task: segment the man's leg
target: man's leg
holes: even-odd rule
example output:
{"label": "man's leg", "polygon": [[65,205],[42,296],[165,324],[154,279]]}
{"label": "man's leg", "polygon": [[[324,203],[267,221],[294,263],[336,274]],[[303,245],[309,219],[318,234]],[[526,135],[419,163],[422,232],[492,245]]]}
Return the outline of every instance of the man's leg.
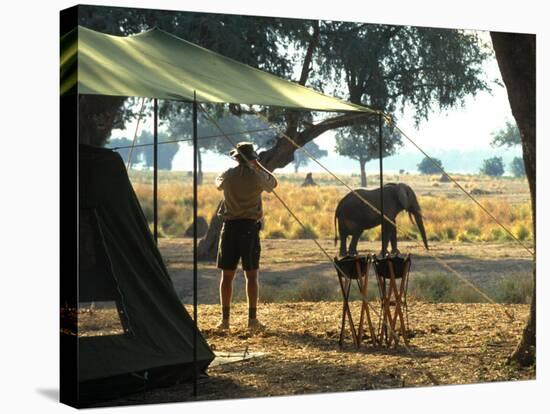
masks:
{"label": "man's leg", "polygon": [[218,327],[228,329],[229,327],[230,311],[232,294],[233,280],[236,274],[236,270],[226,270],[222,270],[220,285],[220,299],[222,310],[222,320]]}
{"label": "man's leg", "polygon": [[249,313],[249,318],[248,327],[252,329],[260,329],[265,327],[257,321],[257,314],[256,316],[259,288],[258,275],[259,271],[257,268],[252,270],[245,270],[246,284],[246,290],[248,303]]}
{"label": "man's leg", "polygon": [[246,283],[246,290],[249,310],[251,309],[256,310],[257,306],[259,287],[258,280],[258,268],[253,270],[249,270],[245,271]]}

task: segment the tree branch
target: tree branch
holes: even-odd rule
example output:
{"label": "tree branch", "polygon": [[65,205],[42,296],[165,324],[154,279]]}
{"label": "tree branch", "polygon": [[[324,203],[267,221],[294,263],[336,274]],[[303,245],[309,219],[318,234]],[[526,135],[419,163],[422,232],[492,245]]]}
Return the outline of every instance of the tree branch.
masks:
{"label": "tree branch", "polygon": [[[299,146],[303,146],[327,131],[338,128],[355,125],[359,122],[366,124],[368,117],[373,114],[365,113],[348,113],[343,115],[338,116],[324,120],[318,124],[297,133],[295,137],[290,136]],[[288,139],[284,137],[278,138],[273,147],[259,154],[259,160],[268,170],[272,171],[278,168],[282,168],[293,161],[296,148]]]}

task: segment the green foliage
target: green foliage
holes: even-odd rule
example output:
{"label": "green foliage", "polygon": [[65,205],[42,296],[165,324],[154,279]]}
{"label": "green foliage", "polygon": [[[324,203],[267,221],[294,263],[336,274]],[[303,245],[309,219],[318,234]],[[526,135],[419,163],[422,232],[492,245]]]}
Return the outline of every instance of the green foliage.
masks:
{"label": "green foliage", "polygon": [[507,121],[505,127],[493,134],[493,138],[490,144],[494,147],[500,147],[504,146],[508,148],[521,144],[521,138],[519,130],[516,124],[511,122]]}
{"label": "green foliage", "polygon": [[[157,27],[184,39],[239,61],[289,80],[293,77],[298,65],[307,64],[301,83],[358,104],[368,105],[390,114],[408,105],[413,108],[416,121],[427,118],[433,109],[446,109],[464,102],[465,97],[488,88],[482,65],[489,55],[488,48],[484,47],[475,33],[458,30],[372,24],[203,13],[96,6],[80,6],[79,24],[108,34],[127,35]],[[313,124],[313,115],[306,111],[297,112],[278,108],[266,108],[265,112],[271,121],[295,135],[305,133],[301,144],[306,144],[328,128],[355,127],[354,121],[326,123],[314,133],[308,133]],[[160,101],[160,118],[174,120],[178,114],[188,114],[189,103]],[[136,98],[130,98],[122,110],[135,107]],[[271,147],[277,138],[272,132],[265,143]],[[219,105],[220,111],[227,112],[229,107]],[[310,50],[313,55],[312,61],[305,58]],[[145,111],[151,110],[147,99]],[[366,135],[360,130],[355,136]]]}
{"label": "green foliage", "polygon": [[[462,282],[455,276],[446,274],[434,273],[413,276],[410,281],[409,294],[414,298],[428,302],[435,303],[485,303],[486,299],[468,285]],[[533,290],[533,278],[528,276],[510,275],[505,277],[499,282],[497,286],[492,288],[489,296],[497,302],[502,303],[506,303],[523,304],[530,303]]]}
{"label": "green foliage", "polygon": [[449,302],[449,295],[452,289],[452,281],[449,276],[442,274],[434,274],[432,275],[424,275],[416,277],[411,280],[411,292],[415,297],[428,302]]}
{"label": "green foliage", "polygon": [[409,104],[415,109],[415,120],[427,118],[431,110],[448,108],[463,102],[466,96],[488,88],[484,78],[482,64],[488,56],[489,48],[482,45],[476,34],[458,30],[386,25],[376,25],[335,21],[322,23],[323,36],[320,43],[321,52],[319,58],[325,64],[320,67],[320,73],[324,81],[332,80],[343,81],[352,103],[363,103],[390,113]]}
{"label": "green foliage", "polygon": [[487,301],[476,291],[452,274],[430,273],[411,277],[409,292],[412,297],[424,301],[432,303],[483,303]]}
{"label": "green foliage", "polygon": [[510,164],[510,170],[513,176],[516,177],[525,177],[526,173],[525,172],[525,165],[523,159],[520,157],[514,157],[514,158]]}
{"label": "green foliage", "polygon": [[[352,127],[340,129],[336,135],[336,151],[341,155],[355,160],[367,162],[373,159],[379,159],[379,140],[378,129],[376,125],[356,125]],[[401,135],[397,132],[387,127],[383,127],[383,157],[392,156],[402,145]]]}
{"label": "green foliage", "polygon": [[481,173],[489,176],[498,177],[504,175],[504,168],[503,161],[502,157],[492,157],[483,161],[483,164],[480,170]]}
{"label": "green foliage", "polygon": [[313,276],[304,278],[295,289],[294,293],[290,295],[293,301],[314,301],[333,300],[338,298],[337,285],[335,282]]}
{"label": "green foliage", "polygon": [[530,303],[533,290],[533,279],[530,277],[521,277],[513,275],[515,276],[507,276],[501,280],[496,289],[496,300],[501,303],[520,304],[525,304]]}
{"label": "green foliage", "polygon": [[[366,177],[364,171],[365,163],[371,160],[379,158],[379,137],[378,126],[376,122],[365,124],[358,124],[350,127],[339,129],[336,135],[336,144],[335,149],[338,154],[359,161],[361,172],[361,186],[367,186]],[[383,136],[383,156],[386,157],[395,154],[399,148],[403,145],[401,135],[396,131],[386,126],[382,128]]]}
{"label": "green foliage", "polygon": [[424,157],[420,163],[416,165],[418,170],[421,174],[436,174],[441,173],[441,169],[434,165],[434,161],[439,167],[443,168],[442,162],[441,160],[434,158],[432,158]]}
{"label": "green foliage", "polygon": [[527,227],[522,223],[518,223],[514,225],[513,230],[512,230],[514,234],[518,239],[523,241],[527,240],[531,238],[531,232],[529,228]]}

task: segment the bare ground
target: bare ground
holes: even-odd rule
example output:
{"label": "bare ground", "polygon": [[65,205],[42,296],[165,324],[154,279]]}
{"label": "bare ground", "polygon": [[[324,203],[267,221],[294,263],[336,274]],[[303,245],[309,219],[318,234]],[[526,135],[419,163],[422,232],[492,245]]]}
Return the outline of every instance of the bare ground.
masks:
{"label": "bare ground", "polygon": [[[338,301],[279,303],[260,303],[257,316],[267,325],[267,331],[252,334],[245,328],[247,314],[242,277],[237,278],[235,289],[236,301],[232,309],[232,328],[229,333],[214,329],[219,319],[218,291],[219,273],[214,263],[201,263],[199,269],[199,327],[215,352],[264,353],[261,357],[209,368],[207,380],[201,380],[198,397],[193,397],[191,384],[182,384],[129,396],[101,405],[115,405],[257,397],[425,386],[535,379],[535,367],[523,369],[505,364],[519,339],[528,314],[528,305],[470,304],[429,304],[409,299],[409,316],[412,335],[409,351],[401,344],[395,349],[376,348],[366,339],[359,349],[355,349],[348,334],[343,351],[337,346],[343,305]],[[446,272],[431,254],[436,255],[473,282],[488,289],[504,276],[532,277],[532,263],[531,256],[511,243],[433,243],[429,253],[417,247],[417,243],[401,242],[400,249],[412,252],[413,262],[411,279],[420,274],[434,272]],[[261,296],[268,289],[291,289],[307,278],[329,280],[338,288],[334,269],[311,240],[262,240]],[[191,304],[192,278],[192,241],[188,239],[160,239],[160,247],[182,303]],[[112,333],[117,330],[115,310],[97,309],[95,334]],[[359,247],[365,252],[377,250],[378,243],[361,242]],[[325,240],[320,243],[333,255],[337,252],[332,241]],[[360,302],[352,303],[354,315],[358,315]],[[516,316],[512,322],[505,315],[506,308]],[[79,323],[87,324],[84,313]]]}
{"label": "bare ground", "polygon": [[[414,303],[410,315],[410,327],[413,335],[409,348],[413,356],[400,344],[395,350],[375,347],[366,339],[358,350],[354,347],[348,334],[343,351],[339,349],[338,340],[342,305],[338,302],[266,304],[259,309],[259,318],[268,326],[264,332],[250,334],[246,328],[246,304],[240,303],[233,308],[233,327],[228,333],[214,329],[220,313],[217,305],[199,305],[200,328],[212,348],[217,352],[262,352],[264,356],[240,362],[217,366],[208,370],[209,378],[199,384],[198,400],[258,397],[425,386],[478,383],[535,379],[535,368],[521,369],[506,364],[506,359],[518,341],[528,312],[527,305],[506,306],[515,316],[514,322],[506,318],[502,305],[482,304],[436,304]],[[191,384],[182,384],[129,396],[102,405],[113,405],[187,401],[193,400]],[[356,316],[359,311],[359,303],[355,302],[352,309]],[[108,313],[114,318],[114,311],[99,310]]]}
{"label": "bare ground", "polygon": [[[529,253],[513,243],[456,243],[430,242],[430,251],[425,250],[416,242],[401,241],[399,247],[404,252],[410,252],[412,256],[411,280],[418,275],[438,273],[449,274],[449,270],[440,263],[443,262],[480,288],[490,292],[502,278],[509,276],[524,278],[532,277],[533,260]],[[262,241],[261,282],[265,289],[292,289],[307,279],[317,279],[334,284],[334,290],[338,289],[336,274],[333,266],[312,240],[279,240],[267,239]],[[185,303],[192,303],[192,239],[159,239],[159,245],[177,292]],[[211,304],[218,302],[219,271],[213,262],[200,262],[199,267],[198,295],[200,303]],[[359,246],[360,254],[379,251],[379,243],[360,241]],[[337,255],[337,250],[332,240],[317,240],[332,258]],[[244,296],[244,277],[236,277],[234,293],[241,300]]]}

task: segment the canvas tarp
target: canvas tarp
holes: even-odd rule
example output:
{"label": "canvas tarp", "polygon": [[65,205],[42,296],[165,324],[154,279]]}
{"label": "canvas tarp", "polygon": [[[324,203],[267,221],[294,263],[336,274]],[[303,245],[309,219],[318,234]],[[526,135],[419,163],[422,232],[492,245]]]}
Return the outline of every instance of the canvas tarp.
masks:
{"label": "canvas tarp", "polygon": [[125,37],[104,34],[79,26],[61,38],[61,94],[71,93],[119,96],[135,96],[164,99],[193,101],[196,90],[197,102],[254,104],[261,105],[338,112],[374,112],[368,108],[342,101],[244,64],[201,47],[156,28],[142,33]]}

